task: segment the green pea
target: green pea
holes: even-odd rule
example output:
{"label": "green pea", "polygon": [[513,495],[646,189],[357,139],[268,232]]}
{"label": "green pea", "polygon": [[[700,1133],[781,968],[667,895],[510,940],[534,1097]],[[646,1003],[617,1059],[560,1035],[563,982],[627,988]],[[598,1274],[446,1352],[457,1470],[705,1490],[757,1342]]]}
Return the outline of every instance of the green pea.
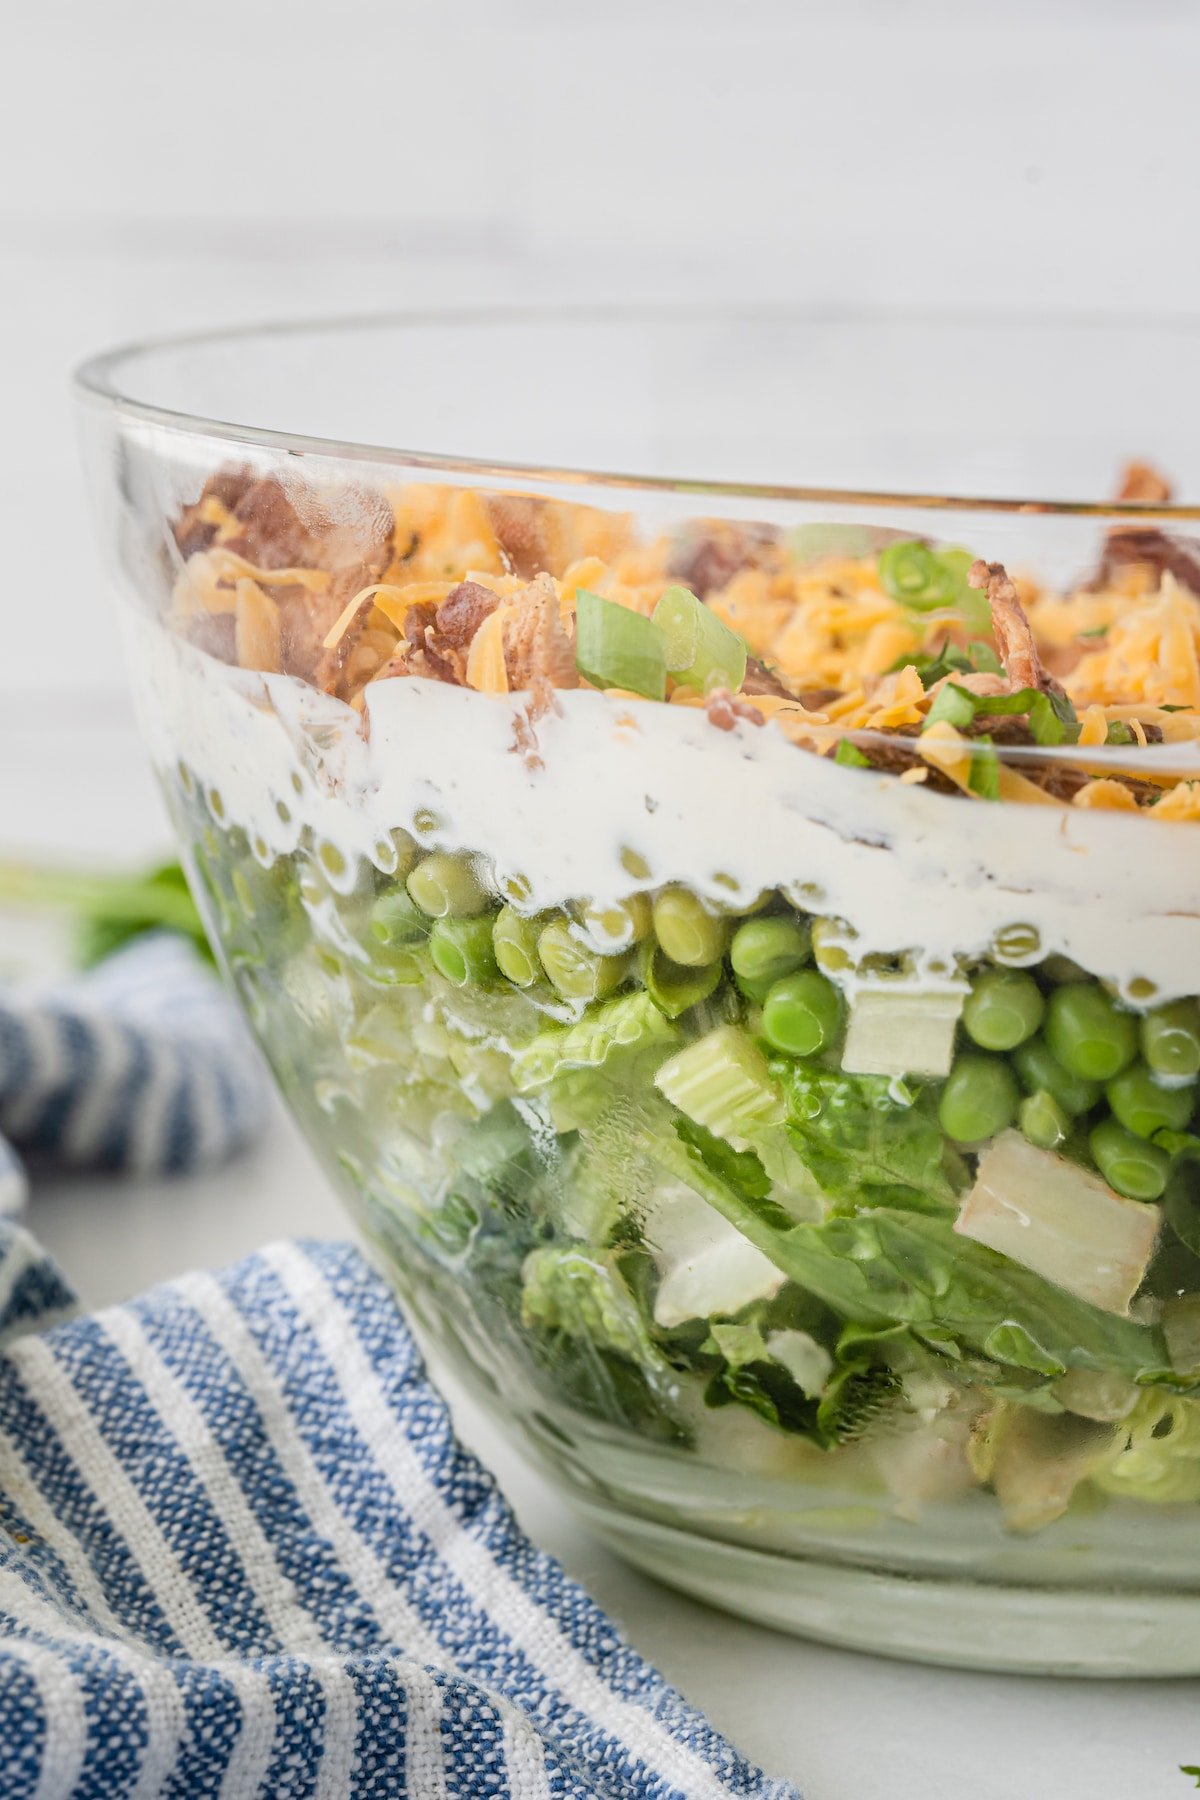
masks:
{"label": "green pea", "polygon": [[1137,1022],[1131,1014],[1122,1010],[1099,986],[1088,982],[1069,982],[1055,989],[1048,1002],[1045,1031],[1046,1039],[1056,1059],[1070,1072],[1087,1080],[1108,1081],[1134,1059],[1138,1043]]}
{"label": "green pea", "polygon": [[977,1052],[965,1052],[957,1058],[943,1087],[939,1103],[939,1119],[944,1131],[959,1144],[973,1144],[991,1138],[1011,1124],[1016,1116],[1020,1097],[1017,1082],[1007,1062],[1000,1058]]}
{"label": "green pea", "polygon": [[719,984],[724,973],[724,963],[719,960],[702,967],[691,967],[675,963],[667,958],[658,943],[651,941],[643,945],[639,958],[639,972],[646,989],[657,1008],[668,1018],[676,1018],[691,1007],[710,997]]}
{"label": "green pea", "polygon": [[589,905],[583,909],[581,919],[596,948],[606,954],[618,953],[645,939],[652,929],[652,908],[648,895],[636,894],[623,901],[614,901],[602,906]]}
{"label": "green pea", "polygon": [[811,957],[811,934],[807,923],[793,917],[768,916],[745,919],[735,930],[729,950],[730,962],[735,975],[749,981],[774,981],[799,969]]}
{"label": "green pea", "polygon": [[729,933],[728,921],[709,912],[700,900],[685,887],[668,887],[654,898],[652,912],[654,929],[664,952],[673,962],[691,967],[705,966],[723,956]]}
{"label": "green pea", "polygon": [[1095,1126],[1089,1135],[1089,1148],[1094,1161],[1102,1176],[1116,1192],[1132,1199],[1152,1202],[1164,1193],[1170,1169],[1170,1158],[1163,1150],[1126,1129],[1114,1119],[1106,1119]]}
{"label": "green pea", "polygon": [[600,956],[579,940],[566,920],[554,919],[543,927],[538,938],[538,954],[546,974],[557,991],[565,998],[591,1000],[603,997],[613,991],[626,975],[626,958]]}
{"label": "green pea", "polygon": [[1182,1132],[1190,1121],[1195,1107],[1196,1093],[1195,1084],[1167,1086],[1162,1083],[1145,1063],[1137,1061],[1107,1083],[1105,1093],[1112,1111],[1122,1126],[1140,1137],[1147,1138],[1162,1128]]}
{"label": "green pea", "polygon": [[1139,1032],[1143,1058],[1156,1074],[1171,1077],[1189,1078],[1200,1074],[1200,1004],[1190,998],[1169,1003],[1145,1015],[1140,1021]]}
{"label": "green pea", "polygon": [[1070,1116],[1049,1091],[1039,1089],[1021,1100],[1018,1110],[1018,1125],[1024,1136],[1031,1142],[1044,1149],[1056,1150],[1069,1136],[1072,1122]]}
{"label": "green pea", "polygon": [[1047,1091],[1070,1116],[1083,1115],[1098,1103],[1102,1091],[1099,1083],[1073,1075],[1059,1063],[1043,1037],[1037,1036],[1016,1048],[1010,1057],[1023,1085],[1030,1092]]}
{"label": "green pea", "polygon": [[471,858],[434,851],[414,868],[407,877],[408,892],[420,908],[431,917],[472,916],[485,910],[489,904],[489,895]]}
{"label": "green pea", "polygon": [[507,904],[499,910],[492,925],[493,948],[496,961],[501,971],[514,985],[524,988],[532,986],[541,978],[542,969],[538,951],[538,942],[545,920],[524,916]]}
{"label": "green pea", "polygon": [[856,965],[857,959],[849,947],[855,935],[843,921],[827,918],[817,918],[811,921],[810,931],[812,951],[818,969],[831,976],[847,971]]}
{"label": "green pea", "polygon": [[964,1004],[962,1019],[967,1033],[982,1048],[992,1051],[1012,1050],[1034,1035],[1041,1023],[1045,1008],[1043,996],[1032,975],[1013,969],[991,969],[977,977]]}
{"label": "green pea", "polygon": [[840,991],[835,984],[815,970],[800,970],[781,978],[772,985],[763,1001],[762,1034],[772,1046],[789,1054],[800,1056],[814,1055],[834,1041],[841,1030],[843,1003]]}
{"label": "green pea", "polygon": [[371,909],[369,930],[372,937],[381,944],[390,947],[413,944],[425,938],[429,931],[429,919],[413,900],[405,888],[397,887],[378,897]]}
{"label": "green pea", "polygon": [[429,945],[431,959],[441,974],[455,986],[489,985],[495,982],[500,972],[494,952],[491,920],[484,915],[468,918],[441,918],[436,921],[430,934]]}

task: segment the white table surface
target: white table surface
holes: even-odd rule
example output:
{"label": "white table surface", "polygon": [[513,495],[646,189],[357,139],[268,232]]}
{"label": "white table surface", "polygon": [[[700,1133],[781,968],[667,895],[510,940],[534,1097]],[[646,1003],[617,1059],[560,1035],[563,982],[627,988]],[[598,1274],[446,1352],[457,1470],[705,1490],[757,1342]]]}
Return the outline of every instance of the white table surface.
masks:
{"label": "white table surface", "polygon": [[[496,1472],[531,1537],[558,1557],[621,1622],[635,1644],[746,1750],[774,1772],[797,1780],[812,1800],[1182,1800],[1192,1787],[1177,1765],[1200,1760],[1200,1713],[1195,1682],[1095,1683],[958,1674],[823,1648],[735,1621],[670,1592],[627,1568],[578,1525],[478,1407],[452,1394],[462,1434]],[[220,1173],[172,1182],[46,1181],[36,1192],[30,1221],[89,1300],[105,1304],[195,1265],[221,1265],[280,1235],[342,1235],[347,1228],[335,1201],[281,1110],[260,1147]],[[108,860],[152,854],[167,843],[161,810],[120,702],[80,699],[50,732],[29,736],[44,716],[44,698],[9,699],[0,717],[0,855],[16,850]],[[43,934],[0,914],[0,973],[45,952]]]}

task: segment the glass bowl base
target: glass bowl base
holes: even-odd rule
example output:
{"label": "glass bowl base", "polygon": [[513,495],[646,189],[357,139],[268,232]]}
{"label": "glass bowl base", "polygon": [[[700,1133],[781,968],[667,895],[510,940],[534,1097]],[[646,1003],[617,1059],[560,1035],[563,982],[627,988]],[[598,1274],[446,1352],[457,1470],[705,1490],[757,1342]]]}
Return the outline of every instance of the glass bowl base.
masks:
{"label": "glass bowl base", "polygon": [[1200,1601],[1195,1594],[1037,1587],[907,1573],[715,1541],[575,1495],[571,1505],[618,1555],[665,1584],[752,1622],[835,1646],[946,1667],[993,1672],[1101,1678],[1194,1676],[1200,1672]]}

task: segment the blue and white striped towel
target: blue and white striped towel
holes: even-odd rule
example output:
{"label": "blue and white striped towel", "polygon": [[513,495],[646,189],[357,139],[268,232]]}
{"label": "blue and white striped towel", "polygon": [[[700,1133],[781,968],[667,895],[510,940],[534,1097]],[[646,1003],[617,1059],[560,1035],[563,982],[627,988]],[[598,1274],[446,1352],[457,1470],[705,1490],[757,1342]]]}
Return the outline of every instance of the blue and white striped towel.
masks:
{"label": "blue and white striped towel", "polygon": [[[388,1287],[349,1246],[276,1244],[222,1274],[187,1275],[125,1305],[81,1319],[66,1281],[19,1225],[0,1228],[0,1800],[518,1800],[787,1800],[794,1790],[765,1779],[635,1653],[585,1593],[523,1536],[493,1481],[459,1443]],[[162,939],[131,947],[92,975],[53,991],[0,996],[0,1130],[26,1153],[120,1170],[181,1169],[229,1152],[257,1129],[263,1096],[254,1055],[229,1005],[184,946]]]}
{"label": "blue and white striped towel", "polygon": [[259,1058],[236,1012],[191,947],[180,938],[163,934],[140,939],[86,973],[52,985],[18,985],[0,990],[0,1213],[18,1210],[26,1195],[22,1161],[52,1157],[58,1164],[136,1173],[181,1172],[219,1161],[247,1143],[262,1128],[266,1093]]}
{"label": "blue and white striped towel", "polygon": [[278,1244],[220,1274],[190,1274],[128,1304],[17,1339],[0,1356],[0,1787],[5,1800],[309,1797],[313,1800],[551,1800],[786,1799],[794,1790],[762,1777],[633,1651],[587,1595],[523,1536],[493,1481],[459,1443],[387,1286],[348,1245]]}

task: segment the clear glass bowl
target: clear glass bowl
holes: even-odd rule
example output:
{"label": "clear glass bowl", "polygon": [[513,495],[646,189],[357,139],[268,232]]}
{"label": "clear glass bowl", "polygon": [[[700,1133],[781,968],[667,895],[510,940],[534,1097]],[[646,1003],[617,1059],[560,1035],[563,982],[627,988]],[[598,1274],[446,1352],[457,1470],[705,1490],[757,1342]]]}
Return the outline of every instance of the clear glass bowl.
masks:
{"label": "clear glass bowl", "polygon": [[[1087,323],[1062,328],[694,315],[400,319],[231,333],[115,352],[80,372],[80,417],[103,545],[126,637],[136,703],[214,946],[296,1116],[438,1358],[480,1390],[596,1530],[654,1575],[750,1617],[843,1644],[959,1665],[1141,1675],[1200,1671],[1200,1200],[1190,1135],[1200,1046],[1200,841],[1194,825],[1066,802],[1081,785],[1132,772],[1165,790],[1200,767],[1168,709],[1162,743],[957,742],[959,783],[1024,795],[995,804],[951,792],[953,769],[861,719],[847,767],[826,680],[762,724],[721,702],[661,705],[646,637],[619,641],[601,604],[594,691],[573,683],[572,596],[598,588],[644,614],[666,585],[687,585],[760,644],[824,606],[815,672],[838,663],[850,634],[877,673],[928,651],[945,607],[881,602],[879,641],[863,652],[863,610],[896,543],[953,544],[1066,588],[1123,538],[1186,571],[1194,507],[1098,503],[1124,456],[1152,452],[1185,480],[1194,462],[1193,337]],[[469,640],[438,610],[451,592],[494,624]],[[720,676],[729,633],[710,646],[698,688]]]}

